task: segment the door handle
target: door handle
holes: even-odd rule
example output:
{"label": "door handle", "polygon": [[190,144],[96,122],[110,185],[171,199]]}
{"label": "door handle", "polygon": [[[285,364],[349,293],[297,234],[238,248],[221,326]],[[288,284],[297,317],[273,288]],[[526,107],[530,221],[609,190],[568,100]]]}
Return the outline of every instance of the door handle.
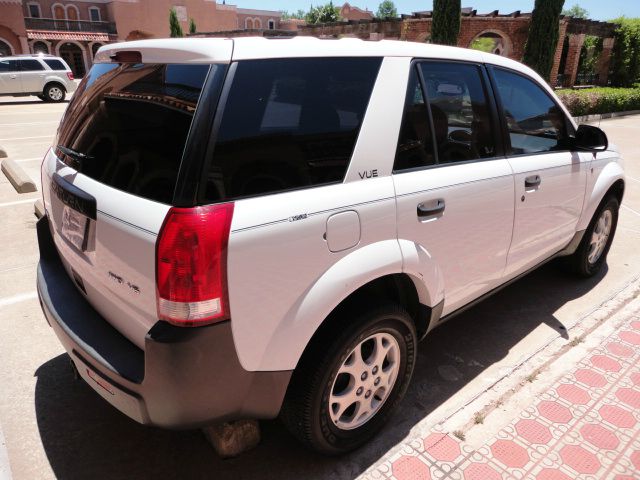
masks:
{"label": "door handle", "polygon": [[417,215],[421,218],[438,215],[443,213],[445,209],[445,203],[444,199],[437,199],[436,206],[432,207],[427,207],[422,203],[417,205]]}
{"label": "door handle", "polygon": [[541,177],[538,175],[533,175],[525,178],[525,188],[536,188],[540,186],[541,182]]}

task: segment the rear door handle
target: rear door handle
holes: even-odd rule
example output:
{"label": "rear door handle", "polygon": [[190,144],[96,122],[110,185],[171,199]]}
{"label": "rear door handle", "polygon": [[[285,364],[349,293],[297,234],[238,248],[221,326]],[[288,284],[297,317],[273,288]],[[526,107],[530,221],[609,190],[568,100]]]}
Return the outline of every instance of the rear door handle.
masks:
{"label": "rear door handle", "polygon": [[427,217],[438,215],[443,213],[445,209],[445,203],[444,199],[437,199],[435,207],[427,207],[423,202],[417,206],[417,213],[418,217],[422,218]]}
{"label": "rear door handle", "polygon": [[541,177],[538,175],[533,175],[525,178],[525,188],[537,188],[541,183]]}

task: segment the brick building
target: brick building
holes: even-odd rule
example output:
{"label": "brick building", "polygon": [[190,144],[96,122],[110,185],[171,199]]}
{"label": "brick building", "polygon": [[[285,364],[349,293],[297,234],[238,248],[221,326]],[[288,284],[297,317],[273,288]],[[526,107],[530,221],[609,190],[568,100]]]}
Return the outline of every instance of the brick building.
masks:
{"label": "brick building", "polygon": [[100,46],[109,42],[149,38],[169,37],[169,10],[174,7],[184,31],[188,33],[189,19],[193,17],[199,31],[225,31],[248,28],[271,29],[280,28],[280,12],[245,9],[232,5],[220,4],[212,0],[0,0],[0,56],[40,52],[63,56],[77,77],[82,77],[90,67],[95,53]]}
{"label": "brick building", "polygon": [[[611,55],[614,43],[615,24],[594,21],[562,16],[560,20],[560,40],[556,49],[550,84],[555,85],[572,86],[576,84],[580,54],[586,34],[603,38],[603,50],[599,58],[597,74],[593,80],[598,84],[607,85]],[[498,10],[484,14],[479,14],[471,8],[463,8],[462,12],[461,27],[457,45],[468,49],[477,39],[486,38],[493,42],[492,52],[521,62],[531,20],[531,13],[514,12],[502,15]],[[353,37],[372,40],[391,39],[424,42],[430,38],[432,19],[432,11],[425,11],[403,16],[394,20],[358,20],[316,25],[299,26],[298,34],[323,37]]]}
{"label": "brick building", "polygon": [[366,9],[362,9],[358,7],[350,5],[347,1],[340,9],[340,15],[343,19],[347,21],[360,20],[372,20],[374,17],[374,13]]}

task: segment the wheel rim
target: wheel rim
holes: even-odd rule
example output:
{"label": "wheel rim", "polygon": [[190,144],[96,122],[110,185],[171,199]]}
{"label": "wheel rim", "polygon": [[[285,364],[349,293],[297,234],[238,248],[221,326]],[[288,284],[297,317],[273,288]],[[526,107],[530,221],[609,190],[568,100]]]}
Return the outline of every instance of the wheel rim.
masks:
{"label": "wheel rim", "polygon": [[589,247],[588,260],[590,264],[595,264],[601,257],[606,247],[611,231],[613,217],[611,211],[607,209],[602,212],[595,225],[592,235]]}
{"label": "wheel rim", "polygon": [[60,100],[62,97],[63,93],[61,89],[57,87],[51,87],[49,90],[49,97],[53,100]]}
{"label": "wheel rim", "polygon": [[334,425],[343,430],[350,430],[360,427],[372,418],[380,409],[387,399],[395,384],[400,366],[400,349],[399,344],[395,337],[388,333],[376,333],[361,341],[350,353],[340,367],[332,386],[329,399],[329,414]]}

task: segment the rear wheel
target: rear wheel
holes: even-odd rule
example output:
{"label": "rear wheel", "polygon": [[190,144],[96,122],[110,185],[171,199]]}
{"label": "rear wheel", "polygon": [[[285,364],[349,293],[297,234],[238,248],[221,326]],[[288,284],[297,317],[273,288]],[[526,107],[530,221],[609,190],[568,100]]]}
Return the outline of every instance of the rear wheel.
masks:
{"label": "rear wheel", "polygon": [[349,325],[341,332],[318,340],[305,354],[294,374],[285,401],[281,418],[292,434],[305,445],[319,452],[331,454],[343,453],[355,449],[369,440],[382,427],[406,392],[414,368],[417,340],[413,321],[406,311],[395,305],[386,305],[354,318],[346,319],[341,325]]}
{"label": "rear wheel", "polygon": [[53,83],[55,84],[48,84],[45,88],[43,92],[43,96],[45,101],[50,102],[62,102],[65,98],[65,90],[61,85]]}
{"label": "rear wheel", "polygon": [[591,221],[577,250],[570,259],[574,271],[582,276],[589,277],[598,273],[604,264],[615,234],[618,220],[619,204],[617,198],[611,196],[604,199]]}

